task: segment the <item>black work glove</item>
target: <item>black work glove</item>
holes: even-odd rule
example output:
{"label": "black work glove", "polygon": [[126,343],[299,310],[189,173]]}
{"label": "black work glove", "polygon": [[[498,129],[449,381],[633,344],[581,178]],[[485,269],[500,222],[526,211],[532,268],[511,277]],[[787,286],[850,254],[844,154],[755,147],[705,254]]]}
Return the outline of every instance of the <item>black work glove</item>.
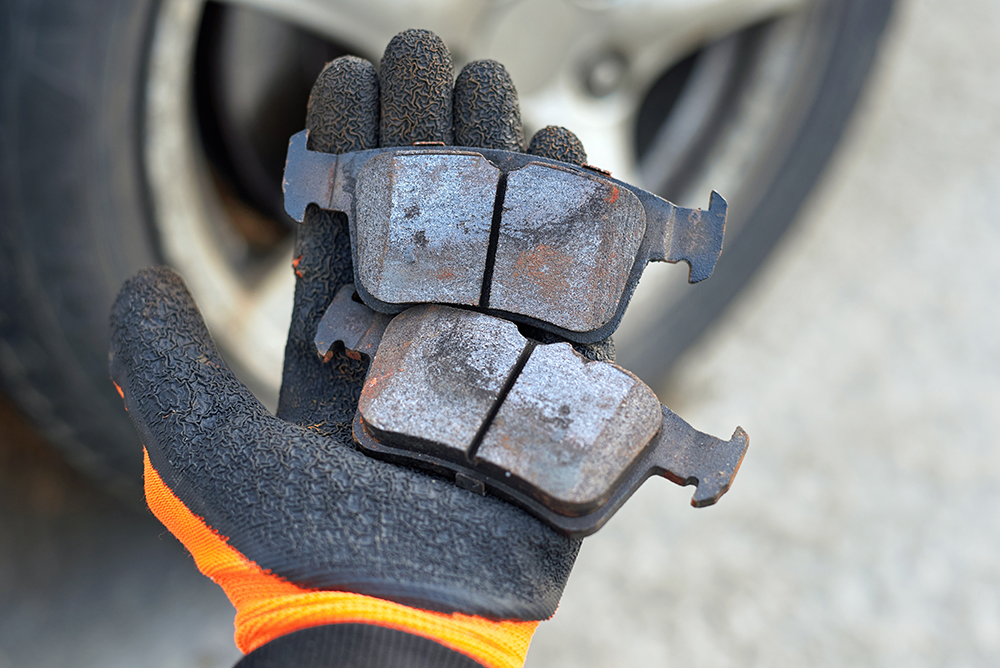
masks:
{"label": "black work glove", "polygon": [[[338,352],[324,364],[312,344],[317,324],[339,287],[353,281],[350,241],[345,217],[311,208],[299,229],[295,265],[297,281],[277,417],[271,415],[224,364],[182,279],[165,267],[145,270],[125,284],[112,310],[110,370],[145,446],[145,485],[148,506],[191,551],[200,569],[223,587],[236,608],[236,643],[248,655],[239,666],[521,665],[536,623],[553,615],[580,545],[509,503],[464,490],[445,480],[367,457],[352,447],[351,427],[367,365]],[[307,118],[311,150],[337,153],[423,141],[512,150],[524,150],[516,92],[503,66],[488,60],[466,65],[453,85],[451,56],[441,40],[427,31],[412,30],[399,34],[387,47],[378,76],[370,63],[350,56],[329,63],[314,86]],[[565,129],[548,127],[536,135],[528,151],[577,164],[586,159],[579,141]]]}

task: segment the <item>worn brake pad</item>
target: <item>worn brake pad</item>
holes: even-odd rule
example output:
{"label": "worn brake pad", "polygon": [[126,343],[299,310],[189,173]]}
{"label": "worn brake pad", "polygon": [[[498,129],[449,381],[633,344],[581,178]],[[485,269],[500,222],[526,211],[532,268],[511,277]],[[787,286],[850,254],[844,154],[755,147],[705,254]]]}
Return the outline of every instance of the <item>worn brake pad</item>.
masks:
{"label": "worn brake pad", "polygon": [[320,323],[316,337],[318,354],[325,357],[336,342],[372,358],[354,425],[354,440],[369,454],[446,474],[474,492],[490,492],[520,506],[570,535],[583,536],[598,530],[646,478],[658,473],[681,485],[697,484],[692,505],[711,505],[727,491],[747,449],[748,437],[739,427],[728,442],[697,431],[661,404],[651,389],[631,373],[611,363],[586,360],[567,343],[540,344],[523,337],[514,323],[485,314],[441,305],[422,305],[389,319],[352,300],[354,286],[343,287]]}
{"label": "worn brake pad", "polygon": [[646,264],[650,261],[688,262],[690,283],[708,279],[721,252],[727,206],[724,199],[713,191],[708,210],[681,208],[655,195],[589,169],[537,156],[494,149],[419,146],[376,149],[336,155],[307,150],[307,130],[291,137],[283,184],[286,212],[300,222],[309,204],[345,213],[349,219],[356,287],[364,303],[381,313],[394,314],[421,302],[477,307],[514,321],[532,325],[578,343],[590,343],[609,337],[618,325]]}

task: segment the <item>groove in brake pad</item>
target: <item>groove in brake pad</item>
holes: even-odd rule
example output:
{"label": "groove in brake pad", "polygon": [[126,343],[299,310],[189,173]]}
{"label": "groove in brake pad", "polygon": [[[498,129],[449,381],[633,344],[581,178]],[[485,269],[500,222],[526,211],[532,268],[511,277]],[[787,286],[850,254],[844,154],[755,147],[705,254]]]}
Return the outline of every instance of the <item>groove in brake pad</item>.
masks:
{"label": "groove in brake pad", "polygon": [[344,324],[343,310],[362,306],[351,300],[354,286],[344,286],[331,305],[317,330],[318,353],[326,356],[331,341],[364,340],[368,352],[382,330],[362,392],[354,425],[355,441],[371,455],[452,475],[458,484],[480,493],[488,491],[520,506],[569,535],[584,536],[598,530],[647,477],[658,473],[679,484],[697,484],[693,506],[711,505],[728,489],[749,443],[740,427],[727,442],[697,431],[659,403],[653,391],[631,373],[611,363],[586,360],[567,343],[541,345],[522,336],[513,323],[489,315],[437,305],[413,307],[389,321],[370,310],[370,322],[352,325],[363,337]]}
{"label": "groove in brake pad", "polygon": [[381,313],[394,314],[421,302],[477,307],[554,333],[574,342],[587,343],[604,339],[616,330],[647,261],[689,262],[691,283],[709,278],[721,251],[727,208],[724,198],[713,192],[708,210],[681,208],[648,192],[581,167],[536,156],[501,150],[460,147],[396,147],[333,155],[306,150],[307,130],[291,137],[283,185],[287,213],[302,222],[308,204],[346,213],[350,226],[356,287],[364,303]]}

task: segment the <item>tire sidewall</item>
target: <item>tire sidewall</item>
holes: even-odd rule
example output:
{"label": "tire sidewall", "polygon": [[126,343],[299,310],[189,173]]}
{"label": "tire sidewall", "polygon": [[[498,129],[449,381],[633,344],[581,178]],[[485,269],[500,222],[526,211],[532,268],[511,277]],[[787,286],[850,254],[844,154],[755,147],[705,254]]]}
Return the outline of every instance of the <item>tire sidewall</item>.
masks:
{"label": "tire sidewall", "polygon": [[4,67],[0,68],[0,212],[0,373],[7,393],[72,464],[110,488],[137,500],[141,469],[141,445],[107,373],[108,311],[122,282],[142,267],[159,262],[142,169],[141,148],[145,56],[157,3],[148,0],[79,2],[68,0],[34,0],[12,3],[0,11],[8,41],[3,47]]}

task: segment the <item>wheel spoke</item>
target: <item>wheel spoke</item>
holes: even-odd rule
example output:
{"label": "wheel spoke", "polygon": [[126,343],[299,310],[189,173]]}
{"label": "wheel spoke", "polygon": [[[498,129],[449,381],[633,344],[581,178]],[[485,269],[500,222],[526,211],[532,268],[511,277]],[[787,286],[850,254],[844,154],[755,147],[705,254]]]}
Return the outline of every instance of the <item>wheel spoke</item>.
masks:
{"label": "wheel spoke", "polygon": [[445,41],[462,62],[461,54],[468,52],[468,45],[472,42],[477,27],[491,10],[490,3],[455,0],[436,0],[431,2],[382,0],[349,0],[341,2],[332,2],[328,0],[224,0],[225,4],[263,11],[303,28],[319,33],[353,50],[358,54],[377,63],[388,41],[397,33],[408,28],[421,27],[433,30]]}
{"label": "wheel spoke", "polygon": [[[292,252],[289,246],[270,267],[263,277],[241,295],[243,304],[232,312],[232,318],[229,325],[232,341],[230,345],[238,346],[240,361],[254,377],[262,380],[269,389],[280,387],[285,345],[292,316],[292,297],[295,287],[294,275],[290,265]],[[276,397],[265,397],[276,402]]]}
{"label": "wheel spoke", "polygon": [[581,136],[592,161],[625,179],[635,178],[632,132],[637,112],[648,90],[670,65],[697,49],[765,19],[791,11],[804,5],[806,0],[675,0],[620,2],[546,0],[542,2],[518,3],[497,19],[491,35],[483,35],[483,55],[505,62],[520,92],[526,125],[530,131],[544,124],[565,125]]}
{"label": "wheel spoke", "polygon": [[191,139],[196,136],[191,109],[190,68],[199,13],[198,7],[184,2],[166,2],[162,8],[158,32],[151,51],[151,74],[147,90],[147,125],[144,150],[161,244],[166,260],[181,273],[195,297],[211,331],[221,349],[245,374],[241,377],[272,409],[276,403],[294,288],[290,246],[277,253],[261,275],[252,280],[239,268],[246,253],[245,244],[223,223],[226,215],[204,157]]}
{"label": "wheel spoke", "polygon": [[455,53],[458,64],[472,58],[489,57],[502,61],[511,71],[522,94],[531,94],[561,79],[569,70],[576,76],[580,59],[605,51],[620,53],[628,58],[627,86],[642,89],[675,57],[766,18],[799,8],[810,0],[521,0],[517,2],[478,2],[466,0],[437,0],[432,2],[381,0],[351,0],[343,2],[324,0],[225,0],[225,4],[263,11],[304,28],[313,30],[361,51],[363,55],[377,59],[390,38],[400,31],[413,26],[427,27],[440,35]]}
{"label": "wheel spoke", "polygon": [[[475,2],[456,0],[429,2],[378,0],[335,2],[320,0],[228,0],[230,4],[261,10],[334,39],[376,61],[388,40],[400,30],[419,24],[438,33],[454,52],[457,67],[474,58],[493,58],[505,64],[518,87],[526,129],[530,133],[550,123],[569,127],[582,138],[592,162],[627,180],[637,180],[632,135],[636,113],[648,89],[669,65],[693,50],[760,21],[801,7],[807,0],[539,0],[512,2]],[[596,90],[587,83],[589,76],[604,77],[605,90]]]}

